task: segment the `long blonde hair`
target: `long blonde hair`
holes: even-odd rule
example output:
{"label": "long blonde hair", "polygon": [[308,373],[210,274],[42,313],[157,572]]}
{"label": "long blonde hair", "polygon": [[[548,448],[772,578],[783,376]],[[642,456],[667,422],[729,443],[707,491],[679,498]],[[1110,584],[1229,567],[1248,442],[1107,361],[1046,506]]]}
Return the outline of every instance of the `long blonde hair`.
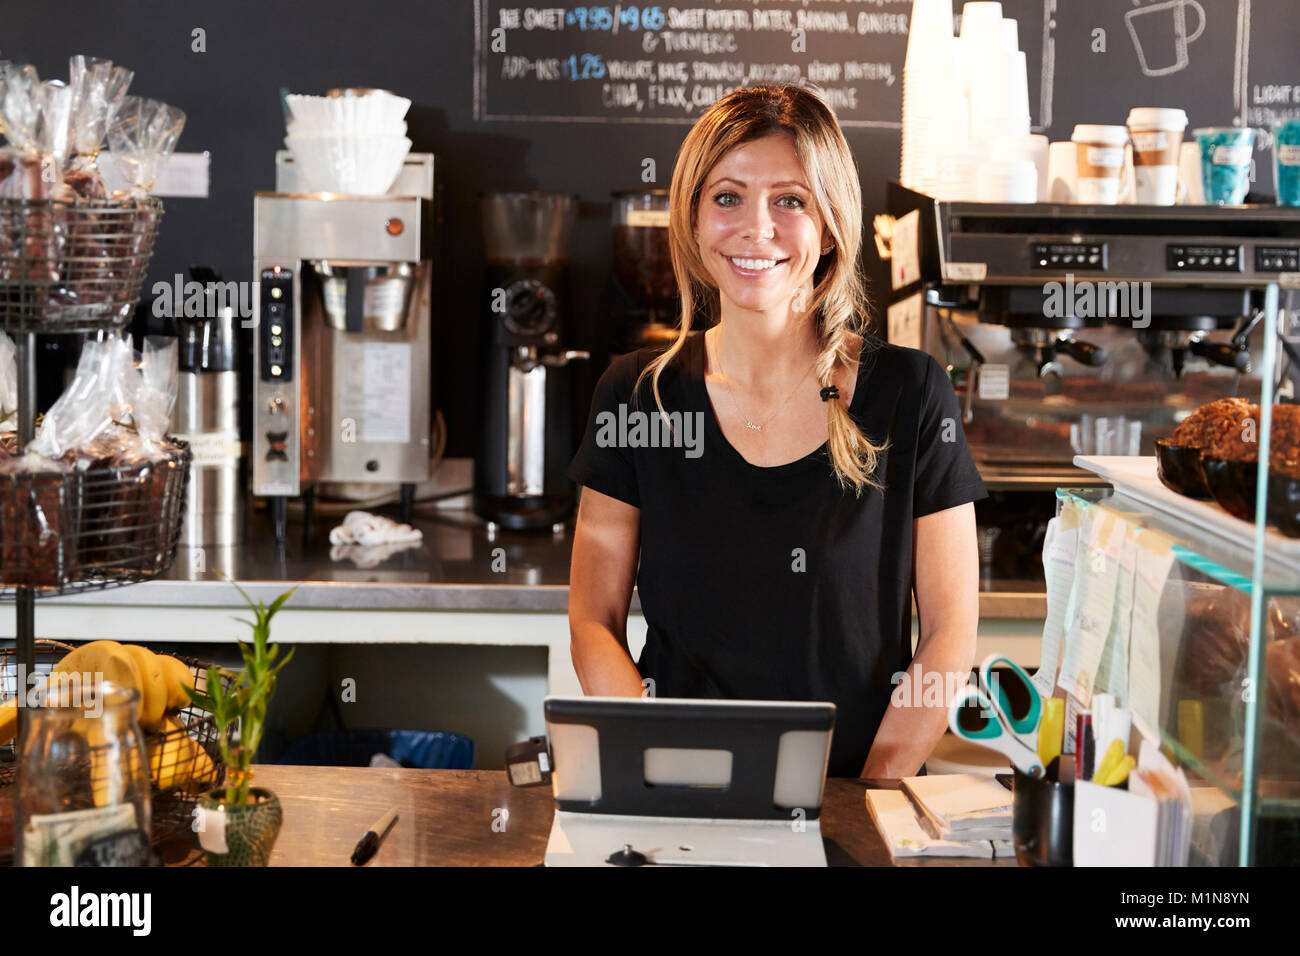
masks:
{"label": "long blonde hair", "polygon": [[[833,385],[836,371],[854,366],[853,342],[865,329],[869,307],[864,279],[858,265],[862,227],[862,199],[857,167],[832,110],[818,93],[799,85],[757,85],[734,90],[703,113],[688,134],[677,155],[669,196],[669,238],[671,258],[681,300],[680,332],[670,347],[645,366],[633,394],[649,374],[657,406],[664,412],[658,383],[663,370],[678,354],[687,340],[698,304],[702,305],[711,323],[721,316],[720,294],[702,260],[694,236],[699,200],[708,175],[725,154],[736,147],[781,131],[792,136],[799,161],[811,185],[815,202],[835,246],[815,267],[813,295],[806,308],[814,315],[820,351],[813,370],[821,387]],[[875,445],[851,417],[844,398],[827,400],[828,443],[834,471],[842,486],[859,494],[867,487],[881,487],[874,474],[884,445]]]}

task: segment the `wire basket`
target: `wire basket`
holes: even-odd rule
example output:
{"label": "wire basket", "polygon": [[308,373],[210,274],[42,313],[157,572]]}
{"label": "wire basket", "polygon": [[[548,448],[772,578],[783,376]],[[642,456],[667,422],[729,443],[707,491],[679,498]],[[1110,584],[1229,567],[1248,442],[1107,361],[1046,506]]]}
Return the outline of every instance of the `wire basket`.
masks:
{"label": "wire basket", "polygon": [[[183,728],[144,734],[151,781],[151,842],[156,845],[191,830],[194,810],[202,794],[221,787],[225,774],[215,721],[209,712],[191,704],[174,715]],[[2,835],[12,833],[16,771],[15,742],[0,746],[0,866],[12,862],[13,841]],[[13,648],[0,649],[0,703],[14,697],[19,689]],[[36,644],[36,670],[45,674],[73,648],[58,641],[38,640]],[[208,663],[188,657],[179,657],[194,677],[196,690],[206,691]],[[93,769],[95,751],[107,751],[109,747],[89,747],[86,755]],[[234,678],[223,672],[221,680],[228,691]]]}
{"label": "wire basket", "polygon": [[119,328],[129,319],[146,273],[163,211],[161,200],[150,197],[141,199],[76,200],[0,199],[0,328],[9,334],[87,332]]}
{"label": "wire basket", "polygon": [[169,570],[176,556],[192,459],[188,443],[170,438],[161,459],[128,465],[98,464],[65,472],[22,472],[0,475],[0,600],[12,599],[15,589],[23,587],[48,595],[127,584],[149,579]]}

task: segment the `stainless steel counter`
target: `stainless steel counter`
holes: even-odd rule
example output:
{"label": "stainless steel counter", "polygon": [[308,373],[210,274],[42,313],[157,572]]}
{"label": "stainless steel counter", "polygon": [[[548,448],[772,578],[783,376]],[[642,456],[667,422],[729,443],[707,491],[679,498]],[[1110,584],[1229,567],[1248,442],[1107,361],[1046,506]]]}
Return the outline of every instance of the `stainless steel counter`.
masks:
{"label": "stainless steel counter", "polygon": [[[387,555],[370,550],[330,548],[327,531],[342,518],[318,516],[311,536],[304,538],[302,525],[291,522],[284,547],[276,547],[268,519],[260,513],[251,515],[244,545],[227,548],[181,548],[171,572],[165,577],[131,586],[46,599],[46,603],[127,607],[174,607],[243,608],[243,601],[226,579],[237,581],[254,599],[269,601],[289,587],[298,587],[291,604],[299,609],[495,611],[566,613],[568,605],[568,584],[572,539],[570,527],[558,534],[501,531],[490,539],[485,524],[470,513],[445,509],[416,516],[412,523],[424,533],[420,545]],[[1018,582],[988,582],[980,600],[981,618],[1043,618],[1046,600],[1039,584]],[[639,600],[633,595],[632,612],[639,613]]]}

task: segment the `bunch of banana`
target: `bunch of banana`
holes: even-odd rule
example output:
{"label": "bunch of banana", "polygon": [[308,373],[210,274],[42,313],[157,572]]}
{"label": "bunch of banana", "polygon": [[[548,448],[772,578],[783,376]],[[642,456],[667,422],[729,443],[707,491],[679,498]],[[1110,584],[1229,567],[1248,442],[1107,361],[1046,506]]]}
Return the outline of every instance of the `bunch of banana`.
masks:
{"label": "bunch of banana", "polygon": [[[102,679],[139,691],[137,718],[142,731],[153,738],[146,740],[149,775],[160,790],[183,788],[193,781],[206,782],[214,768],[210,757],[198,742],[189,736],[175,713],[191,703],[184,687],[194,688],[194,677],[188,666],[173,656],[159,655],[140,645],[123,645],[107,639],[88,643],[67,654],[52,670],[53,675],[102,675]],[[92,779],[96,806],[114,802],[128,782],[122,777],[133,770],[108,759],[105,751],[92,749]],[[91,749],[107,742],[102,720],[81,717],[71,729],[85,738]],[[0,746],[10,742],[16,734],[17,699],[0,704]]]}

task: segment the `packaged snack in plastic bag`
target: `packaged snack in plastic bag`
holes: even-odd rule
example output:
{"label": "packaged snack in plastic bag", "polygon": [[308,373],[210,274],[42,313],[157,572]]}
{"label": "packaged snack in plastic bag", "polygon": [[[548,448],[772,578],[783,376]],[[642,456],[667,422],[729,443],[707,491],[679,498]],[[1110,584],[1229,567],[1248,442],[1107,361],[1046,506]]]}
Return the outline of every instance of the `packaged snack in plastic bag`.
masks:
{"label": "packaged snack in plastic bag", "polygon": [[184,127],[186,117],[184,111],[159,101],[133,96],[125,96],[108,131],[108,141],[114,160],[130,187],[126,195],[142,198],[151,191],[156,177],[170,156]]}
{"label": "packaged snack in plastic bag", "polygon": [[69,59],[69,85],[73,94],[70,124],[71,148],[65,172],[65,182],[83,199],[106,199],[106,190],[97,164],[98,156],[107,136],[108,129],[114,119],[133,77],[132,71],[113,65],[112,61],[79,55]]}
{"label": "packaged snack in plastic bag", "polygon": [[17,406],[18,383],[17,378],[16,349],[15,344],[4,332],[0,331],[0,456],[16,454]]}

